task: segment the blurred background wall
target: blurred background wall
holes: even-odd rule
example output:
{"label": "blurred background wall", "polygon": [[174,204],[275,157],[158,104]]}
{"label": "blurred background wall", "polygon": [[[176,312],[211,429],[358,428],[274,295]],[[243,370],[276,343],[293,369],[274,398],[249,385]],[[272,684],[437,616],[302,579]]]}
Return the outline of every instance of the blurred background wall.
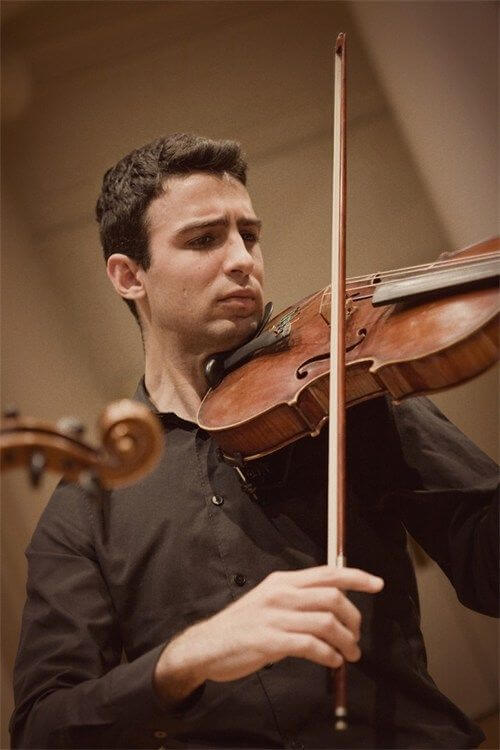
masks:
{"label": "blurred background wall", "polygon": [[[2,408],[15,403],[22,413],[49,420],[72,414],[89,424],[89,439],[98,411],[111,400],[132,394],[143,369],[139,332],[124,304],[112,294],[105,275],[92,213],[103,172],[128,151],[166,132],[186,131],[241,140],[250,161],[250,187],[256,209],[263,219],[268,293],[278,310],[329,283],[333,42],[340,29],[349,34],[349,142],[348,271],[350,275],[416,264],[497,233],[497,4],[488,2],[405,3],[351,2],[12,2],[2,3]],[[472,717],[493,715],[497,703],[495,622],[458,606],[453,590],[432,562],[418,568],[431,672],[442,689]],[[31,490],[22,471],[2,477],[2,747],[8,747],[6,725],[12,705],[10,682],[24,596],[26,568],[23,551],[57,478],[46,477],[41,490]],[[488,453],[495,455],[497,442],[496,373],[490,371],[473,382],[434,397],[439,406]]]}

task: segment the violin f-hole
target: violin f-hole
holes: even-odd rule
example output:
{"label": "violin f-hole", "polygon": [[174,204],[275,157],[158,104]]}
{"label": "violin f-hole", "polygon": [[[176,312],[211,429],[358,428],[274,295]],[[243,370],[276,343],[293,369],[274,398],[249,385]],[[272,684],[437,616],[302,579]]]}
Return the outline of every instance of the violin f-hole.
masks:
{"label": "violin f-hole", "polygon": [[309,373],[307,369],[302,369],[307,367],[307,365],[311,364],[318,361],[322,361],[329,358],[330,355],[329,352],[317,355],[305,361],[298,367],[296,371],[296,375],[297,379],[303,379],[307,377]]}

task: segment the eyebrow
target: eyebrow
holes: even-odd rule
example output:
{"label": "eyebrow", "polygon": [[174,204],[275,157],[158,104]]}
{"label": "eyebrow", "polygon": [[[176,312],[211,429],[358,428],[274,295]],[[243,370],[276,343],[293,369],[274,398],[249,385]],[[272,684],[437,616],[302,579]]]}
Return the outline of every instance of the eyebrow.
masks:
{"label": "eyebrow", "polygon": [[[229,224],[227,217],[219,217],[215,219],[207,221],[194,221],[187,224],[180,228],[176,234],[181,235],[193,230],[200,229],[207,229],[212,227],[221,226],[227,227]],[[237,226],[252,226],[260,229],[262,225],[262,221],[255,217],[243,217],[237,221]]]}

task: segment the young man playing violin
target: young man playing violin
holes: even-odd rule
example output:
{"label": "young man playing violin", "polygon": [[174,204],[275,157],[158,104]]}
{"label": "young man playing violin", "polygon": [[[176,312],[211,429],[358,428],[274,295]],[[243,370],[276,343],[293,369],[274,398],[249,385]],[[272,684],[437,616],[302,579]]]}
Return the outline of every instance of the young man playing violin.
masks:
{"label": "young man playing violin", "polygon": [[[108,492],[105,499],[96,499],[77,486],[61,483],[45,510],[29,548],[29,593],[16,669],[16,710],[12,723],[13,747],[104,748],[327,748],[476,748],[482,732],[440,693],[427,673],[413,569],[406,550],[406,528],[443,568],[464,604],[492,616],[497,610],[497,508],[492,501],[496,467],[426,400],[412,399],[394,408],[384,397],[348,409],[348,567],[340,570],[325,565],[325,522],[326,432],[300,441],[247,467],[247,484],[223,458],[212,438],[197,426],[197,411],[207,388],[203,365],[211,354],[236,348],[256,333],[263,314],[263,261],[259,238],[260,225],[246,188],[246,166],[237,144],[175,134],[134,151],[106,173],[97,211],[109,279],[139,320],[145,351],[145,375],[135,396],[158,414],[165,428],[166,450],[157,470],[131,487]],[[339,734],[334,729],[330,672],[348,661],[348,729]]]}

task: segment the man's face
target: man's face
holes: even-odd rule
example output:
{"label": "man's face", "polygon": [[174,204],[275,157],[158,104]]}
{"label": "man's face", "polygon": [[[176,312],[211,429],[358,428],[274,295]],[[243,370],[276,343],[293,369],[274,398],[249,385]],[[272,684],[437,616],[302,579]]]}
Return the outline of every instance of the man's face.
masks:
{"label": "man's face", "polygon": [[143,309],[152,331],[165,335],[184,350],[197,354],[228,350],[240,344],[257,329],[263,310],[263,262],[259,242],[260,222],[255,215],[248,192],[238,180],[227,175],[221,176],[201,172],[167,179],[165,193],[150,203],[146,217],[151,263],[147,271],[141,270],[146,296]]}

